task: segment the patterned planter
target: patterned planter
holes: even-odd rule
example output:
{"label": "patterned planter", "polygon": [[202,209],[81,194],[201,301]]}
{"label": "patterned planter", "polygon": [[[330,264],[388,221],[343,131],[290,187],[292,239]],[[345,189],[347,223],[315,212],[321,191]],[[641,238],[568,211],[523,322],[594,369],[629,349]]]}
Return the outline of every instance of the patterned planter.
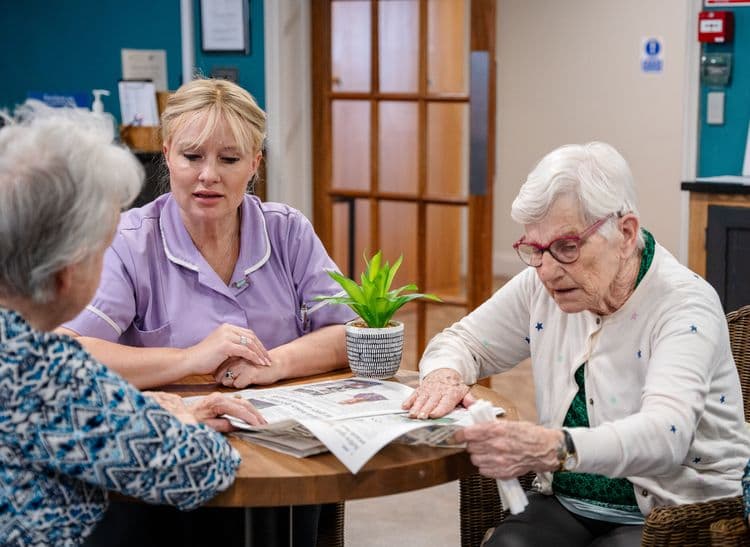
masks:
{"label": "patterned planter", "polygon": [[392,321],[391,326],[383,328],[373,328],[365,327],[359,318],[346,324],[346,347],[350,367],[353,373],[359,377],[381,379],[390,378],[395,374],[401,363],[403,344],[404,326],[402,322]]}

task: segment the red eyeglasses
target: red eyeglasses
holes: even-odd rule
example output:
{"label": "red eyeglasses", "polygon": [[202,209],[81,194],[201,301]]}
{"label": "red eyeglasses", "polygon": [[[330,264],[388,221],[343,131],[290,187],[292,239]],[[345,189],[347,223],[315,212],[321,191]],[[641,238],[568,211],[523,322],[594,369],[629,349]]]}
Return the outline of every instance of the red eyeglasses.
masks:
{"label": "red eyeglasses", "polygon": [[544,252],[548,251],[555,260],[563,264],[570,264],[578,260],[580,253],[580,249],[584,242],[612,217],[616,216],[614,212],[597,221],[587,228],[580,235],[566,236],[554,240],[545,247],[536,243],[528,242],[523,242],[523,237],[518,240],[513,246],[521,260],[526,264],[533,267],[537,267],[541,266]]}

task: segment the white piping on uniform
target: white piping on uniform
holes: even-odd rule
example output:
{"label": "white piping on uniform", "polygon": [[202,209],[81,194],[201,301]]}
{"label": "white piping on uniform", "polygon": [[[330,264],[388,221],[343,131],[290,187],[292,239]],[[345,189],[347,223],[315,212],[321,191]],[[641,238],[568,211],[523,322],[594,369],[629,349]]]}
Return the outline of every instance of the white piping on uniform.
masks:
{"label": "white piping on uniform", "polygon": [[266,245],[266,251],[263,257],[255,264],[244,270],[244,276],[247,276],[258,269],[270,259],[271,251],[270,239],[268,234],[266,222],[265,218],[265,214],[261,213],[261,217],[263,224],[263,229],[265,237]]}
{"label": "white piping on uniform", "polygon": [[162,219],[160,216],[159,221],[159,227],[165,253],[170,261],[194,271],[199,272],[199,267],[196,265],[186,261],[178,258],[171,253],[167,245],[167,241],[164,232],[162,223]]}
{"label": "white piping on uniform", "polygon": [[112,327],[115,331],[117,333],[118,337],[122,335],[122,331],[118,325],[108,316],[105,313],[91,305],[87,305],[86,309],[99,317]]}

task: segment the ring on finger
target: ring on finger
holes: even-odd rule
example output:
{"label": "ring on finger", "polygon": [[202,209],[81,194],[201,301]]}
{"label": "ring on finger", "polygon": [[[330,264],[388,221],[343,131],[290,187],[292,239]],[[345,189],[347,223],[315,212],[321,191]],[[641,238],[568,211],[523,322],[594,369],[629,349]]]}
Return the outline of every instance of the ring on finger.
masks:
{"label": "ring on finger", "polygon": [[240,337],[239,344],[245,346],[248,344],[248,338],[244,335],[240,335]]}
{"label": "ring on finger", "polygon": [[225,373],[225,378],[233,380],[235,377],[235,375],[233,371],[231,370],[227,370]]}

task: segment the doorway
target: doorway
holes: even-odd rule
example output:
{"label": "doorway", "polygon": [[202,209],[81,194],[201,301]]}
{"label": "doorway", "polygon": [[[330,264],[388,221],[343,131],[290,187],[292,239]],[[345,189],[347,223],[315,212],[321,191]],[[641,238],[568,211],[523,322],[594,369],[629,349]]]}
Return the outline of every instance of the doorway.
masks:
{"label": "doorway", "polygon": [[429,338],[487,299],[492,291],[492,217],[495,134],[495,0],[313,0],[311,17],[312,43],[313,220],[318,234],[344,274],[357,278],[364,267],[363,256],[371,257],[379,248],[392,264],[401,254],[404,260],[393,287],[416,282],[421,292],[436,293],[444,302],[413,302],[404,307],[395,318],[404,321],[408,335],[402,366],[414,370]]}

